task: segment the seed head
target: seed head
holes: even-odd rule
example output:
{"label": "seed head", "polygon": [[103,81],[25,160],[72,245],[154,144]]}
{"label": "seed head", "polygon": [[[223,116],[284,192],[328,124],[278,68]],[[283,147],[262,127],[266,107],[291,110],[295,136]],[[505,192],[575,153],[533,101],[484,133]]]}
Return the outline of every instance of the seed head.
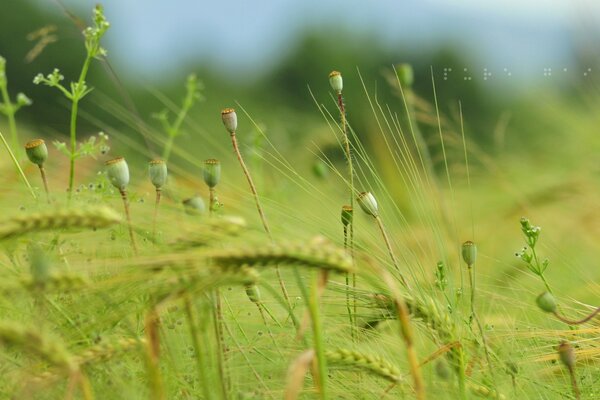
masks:
{"label": "seed head", "polygon": [[475,264],[475,263],[477,256],[477,248],[475,244],[471,241],[468,241],[464,242],[461,249],[462,257],[465,263],[470,267]]}
{"label": "seed head", "polygon": [[149,177],[152,183],[156,189],[160,189],[166,184],[168,175],[167,165],[164,161],[159,159],[156,159],[149,162]]}
{"label": "seed head", "polygon": [[223,123],[227,130],[230,134],[234,134],[236,132],[237,128],[237,116],[235,110],[232,108],[227,108],[222,110],[221,115]]}
{"label": "seed head", "polygon": [[562,341],[558,347],[558,351],[561,362],[568,368],[570,369],[574,368],[576,359],[575,351],[570,343],[566,341]]}
{"label": "seed head", "polygon": [[252,284],[253,285],[247,285],[245,288],[246,293],[248,297],[252,302],[257,304],[261,302],[261,297],[259,289],[256,285]]}
{"label": "seed head", "polygon": [[216,159],[208,159],[204,161],[203,177],[206,184],[211,188],[213,188],[219,183],[221,174],[221,168],[220,161]]}
{"label": "seed head", "polygon": [[25,144],[25,148],[27,156],[31,162],[41,167],[47,159],[48,155],[48,151],[46,146],[44,140],[40,139],[36,139],[31,141],[30,141]]}
{"label": "seed head", "polygon": [[548,313],[555,313],[557,310],[557,306],[556,301],[553,295],[549,292],[545,292],[536,297],[536,302],[539,308]]}
{"label": "seed head", "polygon": [[411,65],[407,63],[403,63],[396,66],[396,70],[398,78],[403,89],[404,88],[408,88],[412,86],[414,81],[414,73],[413,69]]}
{"label": "seed head", "polygon": [[369,192],[361,192],[357,198],[357,200],[360,206],[365,213],[374,217],[378,217],[378,205],[376,200],[374,196]]}
{"label": "seed head", "polygon": [[196,195],[192,197],[184,200],[183,199],[183,203],[185,211],[188,215],[200,215],[204,213],[206,208],[205,204],[203,200],[200,196]]}
{"label": "seed head", "polygon": [[344,226],[345,227],[353,223],[353,208],[349,205],[344,205],[343,207],[342,205],[341,216],[341,221]]}
{"label": "seed head", "polygon": [[118,157],[111,160],[106,161],[106,170],[109,180],[115,187],[121,191],[125,189],[129,182],[129,169],[127,163],[123,157]]}
{"label": "seed head", "polygon": [[343,80],[340,72],[333,70],[329,75],[329,81],[332,88],[337,94],[341,94],[341,93],[343,89]]}

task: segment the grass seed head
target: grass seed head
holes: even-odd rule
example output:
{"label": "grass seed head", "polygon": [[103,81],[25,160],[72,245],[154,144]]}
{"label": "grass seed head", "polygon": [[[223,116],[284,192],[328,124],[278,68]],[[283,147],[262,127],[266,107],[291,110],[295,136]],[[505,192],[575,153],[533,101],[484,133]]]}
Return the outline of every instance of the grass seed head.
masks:
{"label": "grass seed head", "polygon": [[396,66],[397,75],[401,85],[404,88],[408,88],[412,86],[414,81],[414,73],[413,69],[411,65],[407,63],[403,63]]}
{"label": "grass seed head", "polygon": [[352,224],[353,218],[353,208],[349,205],[344,205],[343,207],[342,205],[341,216],[341,221],[344,226],[345,227],[351,224]]}
{"label": "grass seed head", "polygon": [[25,144],[25,148],[28,159],[33,163],[41,167],[44,164],[48,157],[48,150],[45,143],[43,139],[35,139],[30,141]]}
{"label": "grass seed head", "polygon": [[374,217],[378,217],[378,205],[376,200],[372,193],[368,192],[361,192],[357,198],[357,201],[362,209],[365,213]]}
{"label": "grass seed head", "polygon": [[156,189],[160,189],[166,184],[168,175],[167,165],[164,161],[159,159],[156,159],[149,162],[149,176],[152,183]]}
{"label": "grass seed head", "polygon": [[255,285],[247,285],[245,288],[246,293],[248,297],[253,303],[257,304],[261,302],[261,297],[259,288]]}
{"label": "grass seed head", "polygon": [[125,190],[129,182],[129,169],[127,163],[123,157],[118,157],[111,160],[106,161],[106,170],[109,180],[117,189],[121,190]]}
{"label": "grass seed head", "polygon": [[470,267],[475,264],[477,256],[477,247],[474,242],[470,241],[465,241],[462,245],[461,251],[462,257],[465,263]]}
{"label": "grass seed head", "polygon": [[337,94],[341,94],[341,93],[343,89],[343,80],[340,72],[333,70],[329,75],[329,81],[332,88]]}
{"label": "grass seed head", "polygon": [[575,352],[573,347],[570,343],[566,341],[562,341],[558,347],[558,351],[559,357],[561,361],[566,367],[570,369],[574,368],[575,364],[576,358]]}
{"label": "grass seed head", "polygon": [[539,308],[548,313],[555,313],[557,310],[557,304],[555,299],[553,295],[549,292],[545,292],[536,297],[536,302]]}
{"label": "grass seed head", "polygon": [[185,211],[188,215],[200,215],[205,212],[206,208],[204,201],[200,196],[196,195],[192,197],[184,200],[183,199],[183,203]]}
{"label": "grass seed head", "polygon": [[221,174],[221,165],[219,160],[213,159],[208,159],[204,161],[203,178],[206,184],[211,188],[213,188],[219,183]]}
{"label": "grass seed head", "polygon": [[236,132],[237,128],[237,116],[235,110],[232,108],[227,108],[222,110],[221,115],[223,123],[227,130],[230,134],[234,134]]}

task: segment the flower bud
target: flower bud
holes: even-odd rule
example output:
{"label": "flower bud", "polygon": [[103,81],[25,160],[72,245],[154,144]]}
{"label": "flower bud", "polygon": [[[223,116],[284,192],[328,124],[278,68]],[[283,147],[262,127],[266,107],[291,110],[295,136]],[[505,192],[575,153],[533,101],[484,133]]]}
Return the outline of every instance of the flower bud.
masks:
{"label": "flower bud", "polygon": [[183,199],[183,203],[185,211],[188,215],[199,215],[204,213],[206,208],[204,201],[200,196],[196,195],[192,197],[184,200]]}
{"label": "flower bud", "polygon": [[340,72],[333,70],[329,75],[329,81],[332,88],[337,94],[341,94],[343,87],[343,80]]}
{"label": "flower bud", "polygon": [[342,205],[341,216],[341,221],[344,226],[345,227],[353,223],[353,209],[352,207],[348,205],[344,205],[343,207]]}
{"label": "flower bud", "polygon": [[40,139],[36,139],[31,141],[30,141],[25,144],[25,148],[27,156],[31,162],[41,167],[47,159],[48,155],[48,151],[46,146],[44,140]]}
{"label": "flower bud", "polygon": [[260,303],[261,301],[261,297],[259,289],[256,285],[252,284],[253,285],[247,285],[245,288],[246,293],[249,299],[254,303]]}
{"label": "flower bud", "polygon": [[162,160],[156,159],[149,162],[149,177],[152,183],[156,189],[160,189],[166,184],[167,180],[168,172],[166,163]]}
{"label": "flower bud", "polygon": [[237,128],[237,116],[235,110],[232,108],[227,108],[223,110],[222,109],[221,115],[223,123],[227,130],[230,134],[234,134],[236,132]]}
{"label": "flower bud", "polygon": [[403,63],[396,66],[396,70],[398,78],[403,89],[404,88],[408,88],[412,86],[414,81],[414,73],[413,69],[411,65],[407,63]]}
{"label": "flower bud", "polygon": [[376,200],[374,196],[369,192],[361,192],[357,198],[357,200],[360,206],[365,213],[374,217],[378,217],[378,205]]}
{"label": "flower bud", "polygon": [[464,242],[461,249],[462,257],[464,261],[469,267],[475,264],[475,263],[477,256],[477,248],[475,244],[471,241],[468,241]]}
{"label": "flower bud", "polygon": [[549,292],[545,292],[536,297],[536,302],[539,308],[548,313],[555,313],[557,310],[557,306],[556,301],[553,295]]}
{"label": "flower bud", "polygon": [[576,357],[575,352],[571,344],[567,341],[563,341],[559,344],[558,349],[559,357],[562,363],[570,369],[574,368],[575,364]]}
{"label": "flower bud", "polygon": [[216,159],[208,159],[204,161],[203,177],[206,184],[211,188],[213,188],[219,183],[221,174],[221,168],[220,161]]}
{"label": "flower bud", "polygon": [[125,190],[125,189],[129,182],[129,169],[127,163],[123,157],[119,157],[105,162],[107,175],[111,184],[121,191]]}

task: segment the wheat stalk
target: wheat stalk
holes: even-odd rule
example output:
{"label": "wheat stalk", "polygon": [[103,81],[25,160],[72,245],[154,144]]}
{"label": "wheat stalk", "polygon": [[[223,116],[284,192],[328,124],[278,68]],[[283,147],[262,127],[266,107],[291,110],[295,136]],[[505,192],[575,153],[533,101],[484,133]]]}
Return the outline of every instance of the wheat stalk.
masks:
{"label": "wheat stalk", "polygon": [[329,350],[325,352],[326,357],[328,362],[335,365],[339,365],[367,370],[368,371],[385,379],[393,383],[398,383],[401,379],[401,371],[393,364],[379,356],[374,356],[351,350],[345,349],[337,349],[335,350]]}

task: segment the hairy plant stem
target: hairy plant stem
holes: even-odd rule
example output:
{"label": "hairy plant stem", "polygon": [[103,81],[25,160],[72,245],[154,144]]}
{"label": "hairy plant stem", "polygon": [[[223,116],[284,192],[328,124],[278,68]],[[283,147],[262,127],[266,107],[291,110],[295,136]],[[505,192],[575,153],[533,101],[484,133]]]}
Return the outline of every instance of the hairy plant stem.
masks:
{"label": "hairy plant stem", "polygon": [[214,187],[210,187],[209,190],[209,215],[212,216],[214,211],[215,205],[216,195]]}
{"label": "hairy plant stem", "polygon": [[[351,335],[353,342],[355,339],[355,332],[353,319],[353,315],[350,298],[350,274],[346,272],[345,276],[346,292],[346,305],[351,331]],[[344,249],[348,249],[347,248],[348,229],[345,225],[343,229],[344,239]],[[356,274],[352,274],[353,276]]]}
{"label": "hairy plant stem", "polygon": [[581,397],[580,391],[578,386],[574,367],[569,365],[568,369],[572,386],[573,390],[576,400],[579,400]]}
{"label": "hairy plant stem", "polygon": [[161,194],[162,192],[161,188],[156,188],[156,196],[154,212],[153,219],[153,223],[152,236],[156,241],[156,228],[158,213],[161,198]]}
{"label": "hairy plant stem", "polygon": [[39,168],[41,176],[44,186],[45,191],[47,198],[48,203],[51,203],[47,179],[45,171],[45,169],[42,164],[41,166],[40,164]]}
{"label": "hairy plant stem", "polygon": [[479,332],[481,337],[485,355],[489,370],[493,387],[498,399],[499,394],[496,383],[495,383],[493,367],[492,365],[486,338],[485,333],[478,316],[475,311],[475,280],[473,268],[473,265],[468,265],[468,270],[469,278],[471,289],[471,300],[470,304],[471,310],[471,319],[474,319],[478,327]]}
{"label": "hairy plant stem", "polygon": [[120,192],[124,207],[127,221],[131,245],[135,255],[137,255],[138,251],[133,231],[133,228],[130,215],[129,204],[126,190],[121,189]]}
{"label": "hairy plant stem", "polygon": [[3,134],[0,131],[0,139],[3,143],[13,163],[19,174],[25,183],[30,192],[34,199],[38,199],[34,191],[26,177],[17,159],[11,149]]}
{"label": "hairy plant stem", "polygon": [[197,323],[194,314],[190,295],[186,293],[183,297],[185,306],[185,311],[187,316],[190,329],[190,334],[195,353],[200,383],[206,400],[211,400],[213,392],[210,390],[209,385],[210,380],[206,364],[206,359],[202,350]]}
{"label": "hairy plant stem", "polygon": [[401,282],[405,288],[410,289],[410,287],[404,277],[400,271],[399,265],[392,247],[381,217],[378,215],[374,217],[380,230],[382,235],[391,259],[394,266],[399,275]]}
{"label": "hairy plant stem", "polygon": [[578,325],[587,322],[592,319],[597,315],[600,313],[600,307],[598,307],[590,314],[582,319],[578,320],[571,320],[564,317],[557,312],[552,313],[561,321],[569,325]]}
{"label": "hairy plant stem", "polygon": [[148,312],[145,319],[146,350],[146,358],[149,378],[151,398],[155,400],[162,400],[166,399],[159,365],[160,353],[159,332],[158,328],[159,324],[159,316],[155,307],[152,307]]}
{"label": "hairy plant stem", "polygon": [[[240,165],[246,178],[255,201],[256,206],[264,229],[271,242],[273,239],[268,223],[259,199],[258,194],[250,173],[242,157],[238,144],[235,132],[230,134],[232,142],[233,148]],[[288,305],[291,310],[291,304],[287,290],[282,278],[278,265],[275,268],[276,273],[284,298]]]}
{"label": "hairy plant stem", "polygon": [[320,314],[319,297],[320,299],[319,288],[319,275],[317,274],[314,279],[308,305],[312,323],[314,345],[318,366],[317,386],[319,390],[320,398],[324,400],[327,399],[327,362],[325,352]]}
{"label": "hairy plant stem", "polygon": [[230,383],[229,378],[226,372],[225,365],[227,361],[227,350],[225,346],[224,333],[224,325],[221,294],[218,288],[216,288],[214,294],[215,307],[213,307],[213,312],[215,335],[217,342],[217,361],[220,378],[223,388],[224,398],[227,399],[230,387]]}

